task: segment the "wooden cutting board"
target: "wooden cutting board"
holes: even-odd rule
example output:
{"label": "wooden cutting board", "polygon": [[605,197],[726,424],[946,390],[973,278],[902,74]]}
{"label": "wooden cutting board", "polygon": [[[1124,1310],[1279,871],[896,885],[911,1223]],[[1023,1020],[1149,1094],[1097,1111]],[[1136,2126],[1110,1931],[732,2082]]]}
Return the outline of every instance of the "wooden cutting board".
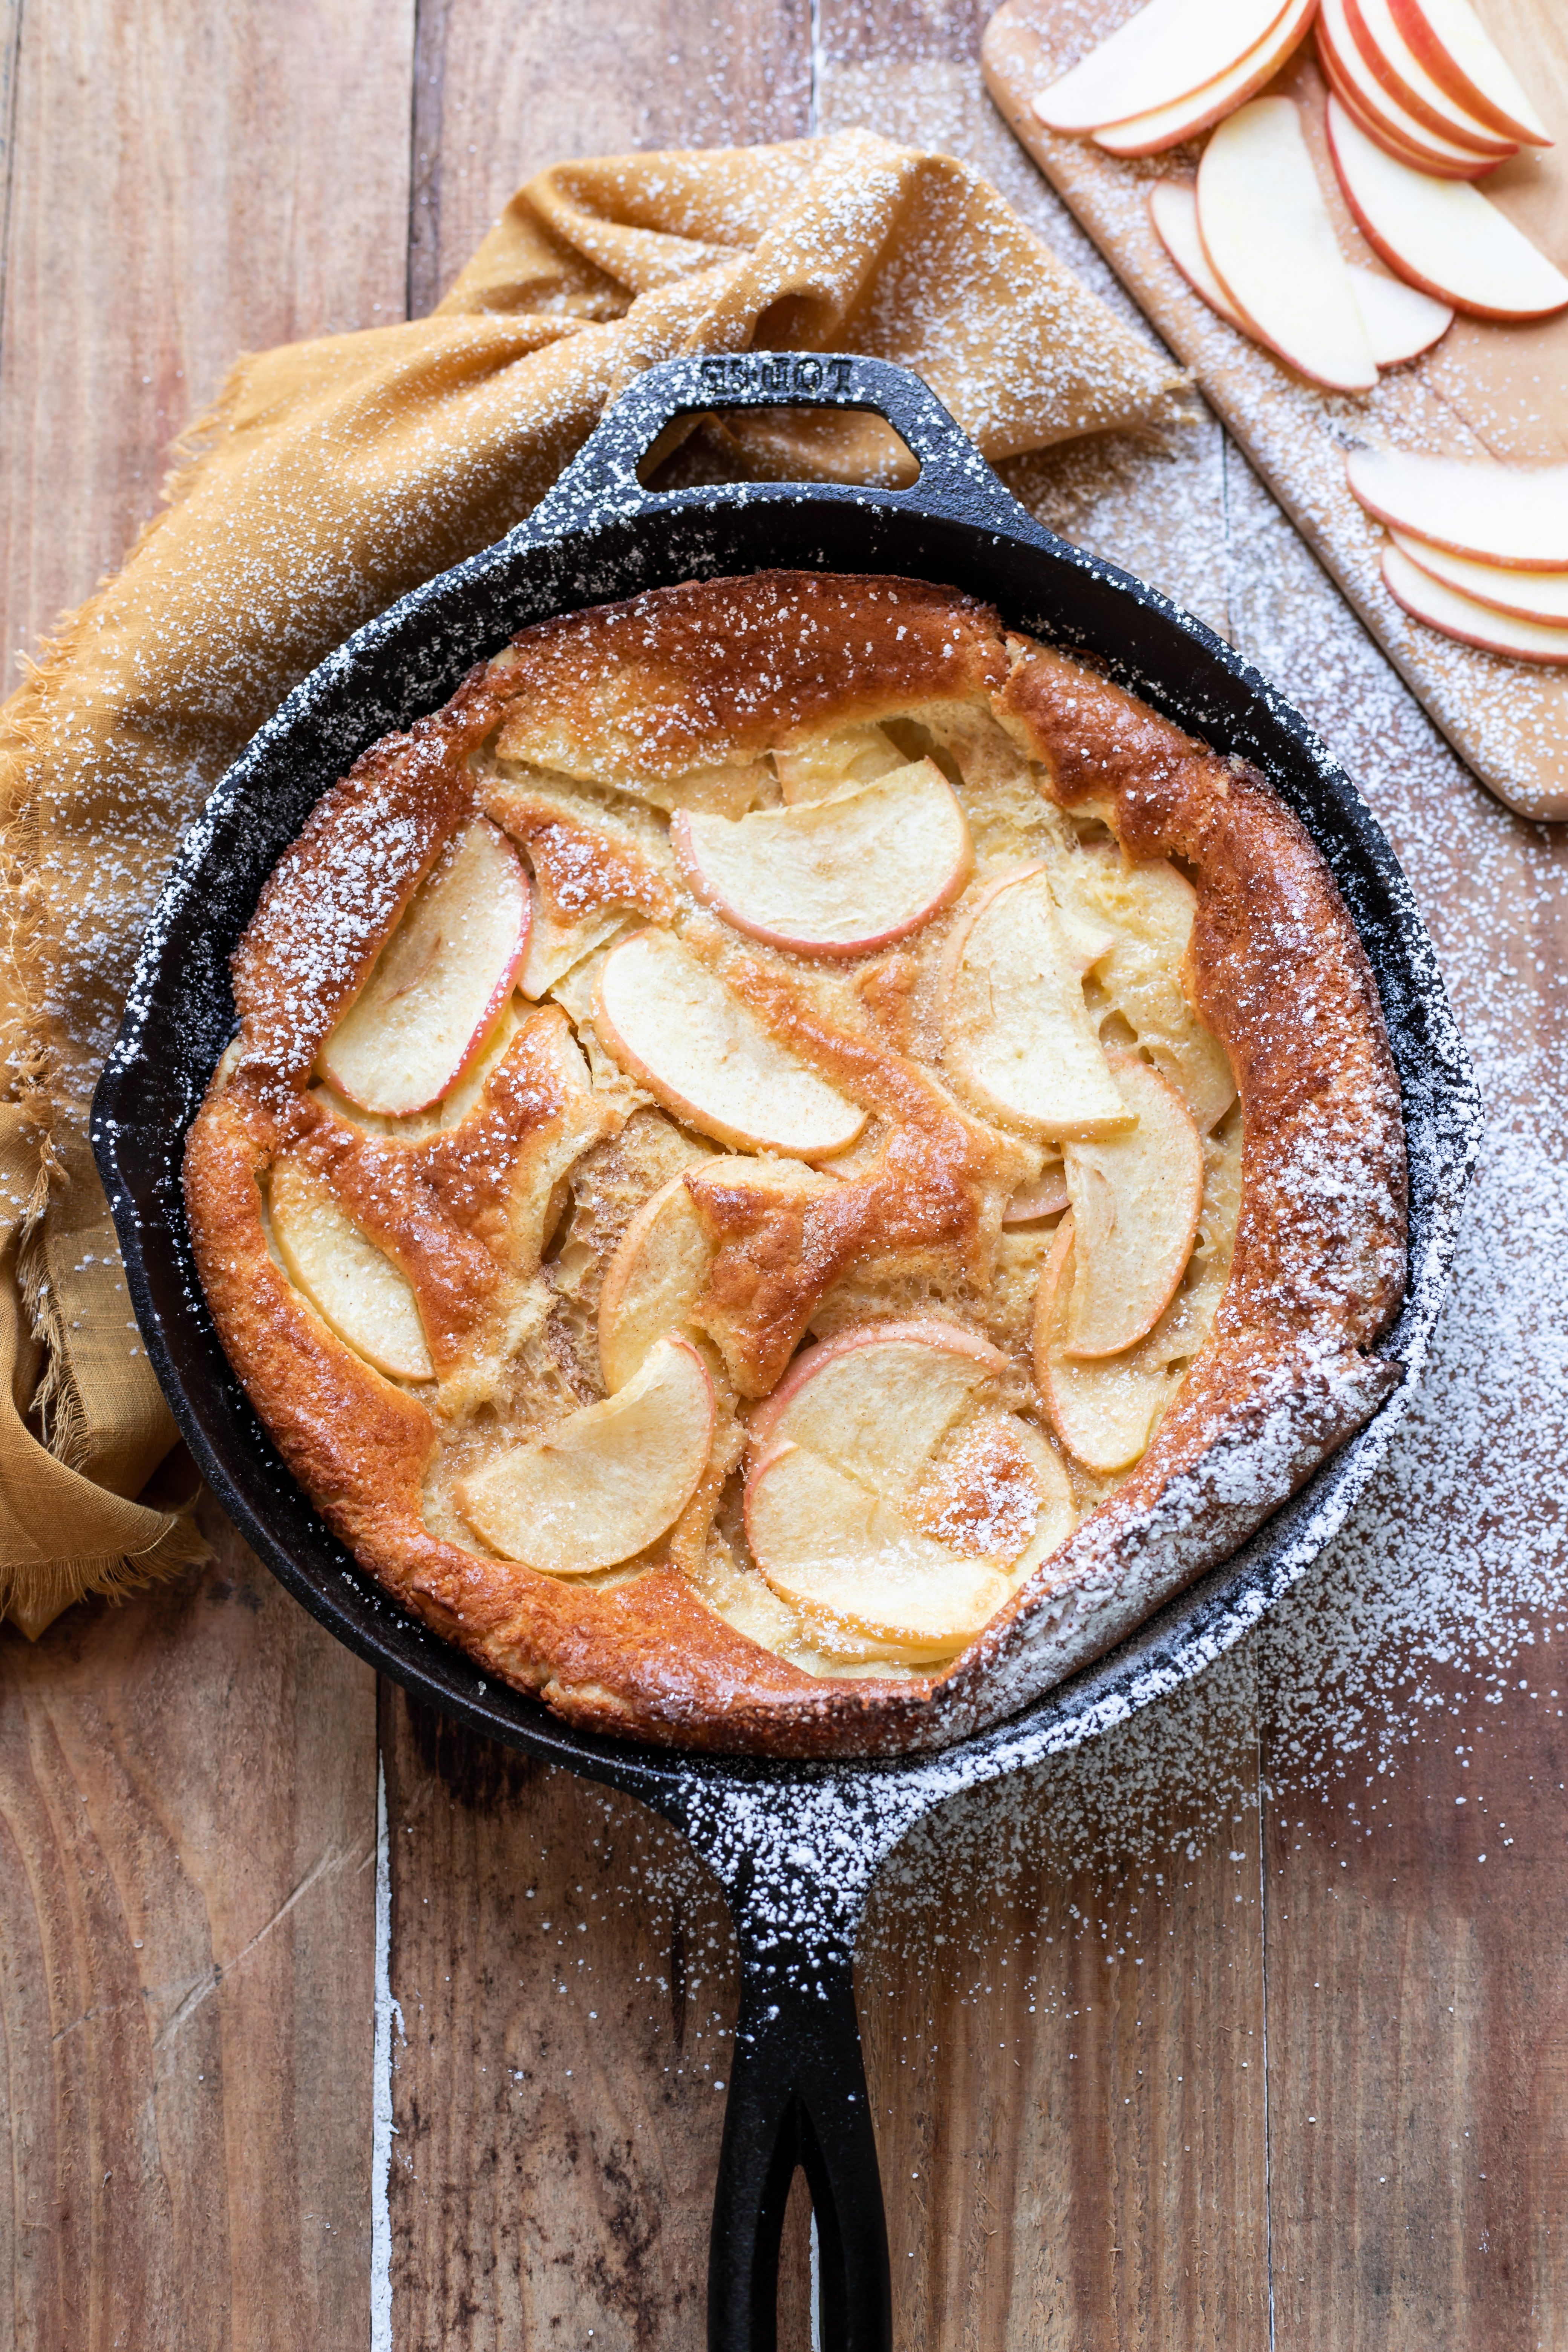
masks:
{"label": "wooden cutting board", "polygon": [[[1136,11],[1142,0],[1005,0],[984,37],[986,83],[1005,118],[1173,350],[1194,373],[1205,395],[1450,742],[1493,793],[1530,818],[1568,820],[1568,671],[1511,661],[1462,646],[1407,616],[1384,588],[1379,567],[1384,535],[1348,493],[1343,455],[1360,444],[1529,463],[1568,458],[1568,312],[1537,323],[1500,324],[1460,317],[1437,346],[1362,396],[1322,392],[1219,318],[1185,285],[1155,234],[1147,208],[1148,189],[1161,177],[1194,178],[1202,141],[1139,162],[1110,158],[1089,142],[1050,132],[1032,113],[1030,99]],[[1522,152],[1486,180],[1483,190],[1561,267],[1568,268],[1568,10],[1560,0],[1480,0],[1480,14],[1561,144],[1538,158]],[[1322,117],[1326,89],[1309,41],[1268,87],[1297,100],[1347,257],[1382,270],[1345,208],[1328,154]]]}

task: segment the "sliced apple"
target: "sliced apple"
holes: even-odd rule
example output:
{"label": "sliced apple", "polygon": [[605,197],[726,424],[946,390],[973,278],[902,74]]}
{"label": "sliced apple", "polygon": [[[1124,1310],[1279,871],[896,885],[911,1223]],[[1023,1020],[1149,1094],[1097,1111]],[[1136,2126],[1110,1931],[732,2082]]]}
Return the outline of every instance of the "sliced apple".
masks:
{"label": "sliced apple", "polygon": [[880,1656],[911,1664],[936,1664],[973,1640],[1010,1596],[1011,1580],[991,1560],[964,1556],[919,1531],[876,1490],[809,1449],[784,1442],[760,1462],[746,1484],[744,1509],[748,1540],[763,1577],[831,1646],[853,1654]]}
{"label": "sliced apple", "polygon": [[925,760],[903,764],[848,795],[752,813],[731,822],[720,816],[677,814],[670,835],[684,877],[694,894],[736,928],[774,946],[814,954],[856,956],[882,948],[922,927],[963,888],[973,861],[967,824],[951,786],[934,761]]}
{"label": "sliced apple", "polygon": [[1032,1223],[1061,1213],[1069,1204],[1064,1167],[1058,1164],[1048,1168],[1039,1178],[1019,1187],[1009,1199],[1003,1212],[1002,1224],[1011,1227]]}
{"label": "sliced apple", "polygon": [[727,985],[668,932],[649,927],[612,950],[600,972],[593,1005],[595,1030],[616,1060],[679,1118],[718,1140],[738,1147],[773,1150],[807,1160],[847,1150],[865,1126],[867,1115],[780,1045]]}
{"label": "sliced apple", "polygon": [[601,1366],[607,1391],[613,1394],[627,1385],[658,1340],[686,1325],[707,1279],[713,1253],[681,1171],[656,1192],[636,1213],[605,1272],[599,1301],[598,1334]]}
{"label": "sliced apple", "polygon": [[1283,14],[1263,38],[1225,72],[1171,104],[1095,131],[1094,142],[1111,154],[1131,158],[1161,152],[1194,136],[1255,94],[1271,79],[1303,36],[1318,0],[1289,0]]}
{"label": "sliced apple", "polygon": [[1206,258],[1249,331],[1302,373],[1331,389],[1365,390],[1376,383],[1377,370],[1355,295],[1315,173],[1296,106],[1287,99],[1257,99],[1219,125],[1205,152],[1197,179],[1197,219]]}
{"label": "sliced apple", "polygon": [[632,1558],[665,1532],[690,1499],[707,1467],[715,1416],[714,1383],[695,1347],[672,1335],[656,1343],[629,1383],[604,1402],[580,1409],[509,1452],[457,1486],[457,1504],[476,1532],[500,1555],[560,1577],[589,1573]]}
{"label": "sliced apple", "polygon": [[512,844],[489,819],[479,818],[448,845],[410,901],[356,999],[321,1047],[317,1065],[322,1076],[352,1104],[382,1116],[409,1116],[441,1099],[479,1054],[509,999],[528,946],[531,900],[527,878]]}
{"label": "sliced apple", "polygon": [[1128,1123],[1128,1113],[1115,1087],[1083,998],[1083,975],[1111,945],[1111,935],[1074,921],[1058,905],[1044,862],[1004,877],[981,892],[945,947],[939,988],[944,1051],[952,1076],[975,1103],[991,1115],[1044,1136],[1081,1138],[1113,1133]]}
{"label": "sliced apple", "polygon": [[1048,128],[1068,132],[1089,132],[1169,106],[1227,71],[1260,43],[1285,12],[1286,0],[1149,0],[1149,4],[1033,100],[1035,113]]}
{"label": "sliced apple", "polygon": [[1347,457],[1347,478],[1353,495],[1366,509],[1389,527],[1407,530],[1439,548],[1484,562],[1532,572],[1568,571],[1568,465],[1530,467],[1383,449],[1359,449]]}
{"label": "sliced apple", "polygon": [[1568,306],[1568,279],[1479,191],[1459,181],[1435,179],[1384,153],[1331,96],[1325,110],[1330,148],[1346,200],[1364,236],[1393,270],[1434,297],[1479,317],[1501,320],[1543,317]]}
{"label": "sliced apple", "polygon": [[1456,100],[1504,136],[1532,147],[1552,144],[1549,131],[1507,62],[1491,41],[1467,0],[1391,0],[1391,13],[1413,52]]}
{"label": "sliced apple", "polygon": [[819,1454],[900,1504],[914,1491],[942,1439],[994,1390],[1009,1360],[999,1350],[951,1324],[923,1319],[857,1328],[803,1351],[773,1394],[752,1417],[752,1443],[762,1452],[789,1442]]}
{"label": "sliced apple", "polygon": [[808,736],[772,754],[784,801],[789,806],[817,802],[858,789],[903,763],[905,756],[880,726],[866,722]]}
{"label": "sliced apple", "polygon": [[1396,547],[1415,564],[1438,581],[1502,614],[1541,622],[1568,625],[1568,569],[1552,572],[1533,572],[1454,554],[1396,528],[1390,533]]}
{"label": "sliced apple", "polygon": [[748,1538],[762,1574],[839,1649],[923,1662],[950,1654],[975,1636],[1028,1571],[1071,1530],[1073,1504],[1063,1466],[1037,1430],[992,1402],[1009,1360],[952,1325],[919,1322],[863,1328],[807,1350],[752,1423],[756,1456],[743,1498]]}
{"label": "sliced apple", "polygon": [[1437,580],[1410,561],[1398,548],[1391,545],[1384,551],[1382,566],[1384,582],[1396,602],[1414,617],[1461,642],[1517,659],[1549,665],[1568,664],[1568,625],[1515,616],[1499,611]]}
{"label": "sliced apple", "polygon": [[1501,159],[1517,152],[1518,141],[1501,134],[1458,101],[1432,75],[1405,40],[1388,0],[1342,0],[1344,28],[1360,58],[1380,84],[1423,129]]}
{"label": "sliced apple", "polygon": [[[1348,264],[1349,274],[1375,363],[1381,369],[1404,363],[1435,343],[1453,322],[1454,311],[1402,281],[1355,264]],[[1174,266],[1196,293],[1237,331],[1247,332],[1246,323],[1209,265],[1198,229],[1195,192],[1190,184],[1161,180],[1150,190],[1149,207],[1157,231]]]}
{"label": "sliced apple", "polygon": [[1184,1102],[1156,1072],[1132,1055],[1117,1055],[1112,1064],[1114,1078],[1138,1125],[1123,1137],[1064,1147],[1065,1173],[1077,1237],[1076,1271],[1066,1322],[1066,1349],[1077,1359],[1121,1353],[1149,1333],[1174,1293],[1192,1253],[1203,1195],[1205,1167],[1202,1141]]}
{"label": "sliced apple", "polygon": [[272,1236],[289,1277],[345,1343],[377,1370],[397,1380],[428,1381],[435,1373],[415,1292],[402,1273],[351,1217],[320,1177],[296,1161],[280,1158],[268,1179],[268,1213]]}
{"label": "sliced apple", "polygon": [[1040,1279],[1037,1297],[1034,1338],[1036,1381],[1057,1436],[1078,1461],[1093,1473],[1106,1476],[1129,1468],[1144,1454],[1159,1422],[1180,1384],[1180,1375],[1145,1358],[1142,1350],[1112,1360],[1074,1360],[1066,1351],[1062,1328],[1072,1286],[1075,1234],[1071,1214],[1063,1220]]}
{"label": "sliced apple", "polygon": [[1351,34],[1346,16],[1348,0],[1323,0],[1314,32],[1319,61],[1331,89],[1349,110],[1370,138],[1396,160],[1444,179],[1472,179],[1494,168],[1504,157],[1496,145],[1432,130],[1396,98],[1364,61]]}

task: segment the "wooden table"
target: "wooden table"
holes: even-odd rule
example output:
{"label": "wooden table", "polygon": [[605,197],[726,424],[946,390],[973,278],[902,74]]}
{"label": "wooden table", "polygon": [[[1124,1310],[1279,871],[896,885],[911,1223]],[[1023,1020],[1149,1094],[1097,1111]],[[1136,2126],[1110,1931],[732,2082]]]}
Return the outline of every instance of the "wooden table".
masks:
{"label": "wooden table", "polygon": [[[1284,1612],[1196,1685],[1085,1752],[948,1809],[892,1863],[877,1899],[860,1985],[904,2352],[1439,2350],[1568,2345],[1568,1972],[1562,1958],[1568,1740],[1556,1684],[1567,1233],[1561,1165],[1564,850],[1488,802],[1444,748],[1210,421],[1161,448],[1115,444],[1012,468],[1043,516],[1158,581],[1255,655],[1310,712],[1373,798],[1431,917],[1494,1108],[1494,1147],[1429,1391],[1355,1523]],[[0,1632],[0,2072],[14,2153],[0,2171],[0,2336],[35,2352],[189,2352],[564,2347],[655,2352],[701,2344],[706,2227],[734,2000],[733,1948],[717,1888],[637,1807],[482,1746],[410,1706],[317,1630],[212,1514],[215,1565],[122,1608],[77,1610],[37,1646]],[[29,645],[114,562],[154,503],[164,448],[242,347],[398,318],[434,300],[514,184],[549,160],[632,146],[749,141],[861,123],[971,154],[1097,284],[1106,276],[988,111],[973,62],[984,9],[931,0],[3,0],[7,281],[0,364],[10,546],[5,646]],[[786,2268],[784,2342],[808,2340],[798,2214]],[[376,2061],[377,1969],[390,2064]]]}

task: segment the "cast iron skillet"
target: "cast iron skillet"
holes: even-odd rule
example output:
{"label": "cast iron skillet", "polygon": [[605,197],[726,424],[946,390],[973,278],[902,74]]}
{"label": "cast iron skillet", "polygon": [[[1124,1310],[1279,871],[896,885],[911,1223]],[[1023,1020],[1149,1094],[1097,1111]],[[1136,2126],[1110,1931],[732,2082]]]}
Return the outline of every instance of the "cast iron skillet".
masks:
{"label": "cast iron skillet", "polygon": [[[921,382],[889,363],[821,354],[751,354],[669,362],[637,381],[541,508],[495,545],[416,591],[347,642],[299,687],[237,761],[189,835],[151,924],[119,1039],[95,1100],[93,1139],[149,1354],[203,1475],[245,1537],[304,1606],[374,1666],[484,1734],[628,1791],[679,1828],[720,1875],[735,1920],[742,1977],[710,2247],[708,2333],[711,2352],[773,2352],[780,2224],[795,2165],[805,2168],[817,2226],[820,2341],[831,2352],[887,2352],[891,2341],[889,2256],[853,1995],[852,1953],[874,1870],[912,1824],[948,1796],[1080,1743],[1177,1685],[1237,1640],[1318,1555],[1381,1458],[1433,1330],[1478,1127],[1478,1097],[1426,935],[1388,845],[1359,795],[1300,717],[1231,649],[1156,592],[1044,531],[1018,507]],[[378,736],[443,703],[472,663],[543,616],[665,584],[778,565],[920,575],[993,600],[1012,625],[1100,657],[1115,678],[1218,748],[1255,761],[1305,824],[1332,867],[1376,972],[1402,1086],[1412,1175],[1409,1295],[1385,1349],[1408,1376],[1376,1416],[1227,1564],[1183,1593],[1112,1654],[1005,1725],[931,1758],[841,1767],[683,1757],[568,1728],[530,1698],[489,1682],[361,1574],[285,1471],[229,1368],[197,1286],[177,1182],[183,1138],[235,1023],[226,966],[270,869],[325,788]],[[746,484],[653,496],[640,487],[637,465],[671,418],[694,412],[779,405],[868,409],[894,425],[922,468],[911,490]]]}

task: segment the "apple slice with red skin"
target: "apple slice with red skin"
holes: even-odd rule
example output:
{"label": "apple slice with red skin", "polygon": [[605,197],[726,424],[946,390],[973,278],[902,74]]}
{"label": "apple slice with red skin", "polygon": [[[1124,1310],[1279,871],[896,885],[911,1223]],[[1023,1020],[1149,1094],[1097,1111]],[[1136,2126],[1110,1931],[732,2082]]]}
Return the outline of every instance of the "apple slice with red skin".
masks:
{"label": "apple slice with red skin", "polygon": [[403,1381],[431,1381],[435,1371],[415,1292],[400,1270],[353,1221],[319,1175],[290,1159],[275,1161],[267,1184],[270,1232],[289,1277],[349,1347],[384,1374]]}
{"label": "apple slice with red skin", "polygon": [[1313,167],[1297,107],[1288,99],[1256,99],[1216,128],[1204,153],[1197,179],[1197,218],[1204,249],[1211,268],[1251,333],[1310,379],[1335,390],[1367,390],[1377,382],[1377,368],[1355,295]]}
{"label": "apple slice with red skin", "polygon": [[[1375,362],[1380,370],[1404,363],[1435,343],[1453,322],[1454,310],[1398,279],[1351,263],[1347,267]],[[1195,194],[1190,184],[1162,180],[1150,191],[1149,205],[1155,227],[1174,266],[1195,292],[1230,325],[1245,334],[1247,327],[1208,264],[1198,229]]]}
{"label": "apple slice with red skin", "polygon": [[1073,133],[1089,132],[1170,105],[1226,72],[1259,44],[1284,13],[1288,0],[1149,0],[1149,4],[1033,100],[1034,113],[1050,129]]}
{"label": "apple slice with red skin", "polygon": [[1400,528],[1454,553],[1525,572],[1568,571],[1568,464],[1536,468],[1370,447],[1354,451],[1347,457],[1347,478],[1352,492],[1367,510],[1390,528]]}
{"label": "apple slice with red skin", "polygon": [[743,1496],[748,1539],[764,1579],[837,1648],[926,1664],[948,1655],[976,1636],[1032,1567],[1070,1530],[1074,1511],[1065,1472],[1045,1441],[1016,1416],[984,1409],[1009,1361],[997,1349],[949,1324],[921,1321],[860,1328],[805,1351],[751,1424],[755,1457]]}
{"label": "apple slice with red skin", "polygon": [[944,949],[938,989],[946,1063],[963,1091],[987,1114],[1048,1137],[1112,1133],[1130,1121],[1110,1076],[1083,996],[1083,974],[1114,943],[1110,933],[1089,930],[1058,907],[1042,862],[1018,869],[986,887],[961,918]]}
{"label": "apple slice with red skin", "polygon": [[1508,63],[1488,36],[1467,0],[1391,0],[1391,12],[1412,52],[1455,100],[1500,134],[1533,148],[1553,144],[1549,131]]}
{"label": "apple slice with red skin", "polygon": [[1568,626],[1568,568],[1553,572],[1528,572],[1452,553],[1396,528],[1390,534],[1396,548],[1415,564],[1436,581],[1500,614],[1542,623]]}
{"label": "apple slice with red skin", "polygon": [[1094,142],[1109,153],[1130,158],[1159,153],[1189,139],[1252,97],[1271,79],[1306,33],[1318,0],[1289,0],[1283,15],[1258,44],[1225,72],[1171,104],[1095,131]]}
{"label": "apple slice with red skin", "polygon": [[773,946],[809,954],[852,957],[878,950],[923,927],[963,890],[973,866],[968,824],[951,785],[932,761],[903,763],[853,793],[751,813],[737,819],[678,812],[670,835],[684,877],[694,895],[735,928]]}
{"label": "apple slice with red skin", "polygon": [[1096,1475],[1110,1475],[1131,1467],[1146,1450],[1157,1423],[1180,1385],[1180,1377],[1160,1365],[1145,1362],[1142,1349],[1115,1359],[1076,1360],[1068,1354],[1062,1337],[1068,1302],[1072,1288],[1075,1251],[1074,1220],[1069,1213],[1058,1229],[1037,1287],[1034,1328],[1036,1383],[1057,1436],[1074,1458]]}
{"label": "apple slice with red skin", "polygon": [[515,1446],[459,1484],[455,1493],[458,1507],[478,1534],[500,1554],[555,1576],[584,1575],[630,1559],[658,1539],[684,1510],[707,1468],[715,1417],[714,1382],[696,1348],[674,1334],[656,1344],[626,1386],[599,1403],[582,1408]]}
{"label": "apple slice with red skin", "polygon": [[1441,180],[1408,167],[1384,152],[1350,117],[1335,97],[1331,97],[1325,113],[1330,149],[1347,203],[1365,238],[1391,268],[1418,289],[1479,318],[1513,320],[1548,316],[1568,306],[1568,279],[1480,192],[1460,182]]}
{"label": "apple slice with red skin", "polygon": [[1352,108],[1369,136],[1401,161],[1422,168],[1435,176],[1468,179],[1492,170],[1512,148],[1500,152],[1495,144],[1481,144],[1455,135],[1428,130],[1380,80],[1364,61],[1351,35],[1345,14],[1347,0],[1321,0],[1314,34],[1320,63],[1334,94]]}
{"label": "apple slice with red skin", "polygon": [[1439,581],[1410,561],[1397,547],[1390,545],[1384,550],[1382,566],[1384,583],[1400,606],[1414,617],[1446,635],[1483,650],[1537,664],[1558,666],[1568,663],[1568,625],[1513,616],[1500,612]]}
{"label": "apple slice with red skin", "polygon": [[1040,1178],[1019,1187],[1009,1199],[1003,1212],[1002,1223],[1007,1228],[1038,1222],[1067,1210],[1069,1199],[1064,1168],[1059,1164],[1047,1170]]}
{"label": "apple slice with red skin", "polygon": [[531,901],[528,879],[514,847],[496,825],[481,816],[447,845],[404,911],[364,984],[319,1052],[319,1072],[348,1102],[379,1116],[405,1117],[427,1108],[448,1093],[480,1053],[509,1000],[527,950]]}
{"label": "apple slice with red skin", "polygon": [[1500,134],[1458,103],[1433,78],[1405,41],[1387,0],[1336,0],[1335,39],[1339,37],[1339,16],[1359,58],[1380,85],[1423,131],[1494,156],[1500,161],[1518,151],[1518,141]]}
{"label": "apple slice with red skin", "polygon": [[1111,1073],[1138,1124],[1130,1133],[1094,1143],[1068,1144],[1064,1148],[1065,1174],[1077,1240],[1075,1277],[1066,1316],[1065,1348],[1076,1359],[1121,1354],[1152,1329],[1179,1285],[1194,1248],[1203,1196],[1205,1166],[1201,1140],[1185,1103],[1157,1072],[1133,1055],[1114,1055]]}
{"label": "apple slice with red skin", "polygon": [[594,1001],[594,1028],[613,1057],[679,1118],[732,1147],[773,1150],[809,1160],[847,1150],[863,1129],[867,1114],[779,1044],[730,988],[669,933],[649,927],[613,950],[601,971]]}

